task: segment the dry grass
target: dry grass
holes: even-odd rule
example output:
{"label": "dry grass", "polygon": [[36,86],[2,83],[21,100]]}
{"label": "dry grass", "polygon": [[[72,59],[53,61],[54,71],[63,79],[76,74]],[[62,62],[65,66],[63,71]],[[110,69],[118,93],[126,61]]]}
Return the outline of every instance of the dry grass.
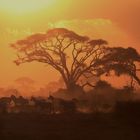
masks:
{"label": "dry grass", "polygon": [[0,118],[1,135],[0,140],[53,140],[106,140],[136,140],[140,138],[139,129],[140,131],[140,124],[139,117],[135,117],[135,119],[132,117],[123,116],[123,117],[118,114],[112,113],[114,114],[77,114],[69,115],[65,114],[61,115],[54,115],[32,114],[9,114],[1,115]]}

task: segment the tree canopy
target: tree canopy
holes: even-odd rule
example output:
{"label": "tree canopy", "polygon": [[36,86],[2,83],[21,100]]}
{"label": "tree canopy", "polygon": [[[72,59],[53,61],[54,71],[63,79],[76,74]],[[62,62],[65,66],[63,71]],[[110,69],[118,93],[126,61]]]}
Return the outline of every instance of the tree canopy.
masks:
{"label": "tree canopy", "polygon": [[17,50],[18,54],[17,53],[18,59],[14,61],[17,65],[28,62],[36,61],[47,64],[51,66],[59,72],[63,78],[68,90],[74,89],[77,85],[79,79],[82,75],[87,78],[93,76],[101,76],[102,74],[109,73],[113,69],[117,75],[126,74],[132,76],[140,85],[140,81],[136,74],[137,71],[135,62],[140,62],[140,56],[137,51],[133,48],[126,48],[118,47],[112,48],[108,46],[108,42],[106,40],[100,39],[95,40],[88,37],[80,35],[74,32],[64,28],[56,28],[50,30],[45,33],[38,33],[30,36],[22,40],[19,40],[15,43],[10,46]]}

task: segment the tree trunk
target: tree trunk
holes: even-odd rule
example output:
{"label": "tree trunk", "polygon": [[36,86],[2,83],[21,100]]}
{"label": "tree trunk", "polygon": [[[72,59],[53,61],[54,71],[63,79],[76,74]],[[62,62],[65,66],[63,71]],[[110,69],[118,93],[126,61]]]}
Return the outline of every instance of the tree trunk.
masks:
{"label": "tree trunk", "polygon": [[72,81],[67,81],[66,86],[68,90],[72,90],[76,87],[76,83]]}
{"label": "tree trunk", "polygon": [[79,92],[83,93],[83,88],[81,86],[77,85],[74,79],[72,78],[67,79],[64,73],[61,73],[62,76],[65,84],[66,86],[66,90],[70,93],[74,93]]}
{"label": "tree trunk", "polygon": [[81,93],[82,95],[83,91],[83,88],[75,83],[76,82],[70,81],[69,80],[66,84],[67,89],[69,93],[74,93],[72,94]]}

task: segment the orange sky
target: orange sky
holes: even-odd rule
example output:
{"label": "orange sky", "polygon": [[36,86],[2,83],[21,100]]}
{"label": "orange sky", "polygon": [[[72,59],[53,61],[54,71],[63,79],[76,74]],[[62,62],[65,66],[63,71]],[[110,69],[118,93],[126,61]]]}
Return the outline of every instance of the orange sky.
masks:
{"label": "orange sky", "polygon": [[45,32],[47,29],[55,27],[64,27],[69,28],[81,34],[88,35],[93,38],[103,38],[109,41],[112,46],[116,45],[125,46],[133,46],[138,49],[140,43],[139,39],[140,35],[140,27],[139,29],[140,21],[140,0],[77,0],[16,0],[0,0],[0,61],[1,65],[0,70],[0,86],[8,86],[12,84],[14,80],[20,77],[29,77],[35,80],[40,85],[45,84],[58,78],[59,74],[49,67],[45,67],[45,65],[36,63],[24,64],[19,67],[14,64],[13,61],[15,57],[15,53],[8,45],[16,40],[36,32]]}

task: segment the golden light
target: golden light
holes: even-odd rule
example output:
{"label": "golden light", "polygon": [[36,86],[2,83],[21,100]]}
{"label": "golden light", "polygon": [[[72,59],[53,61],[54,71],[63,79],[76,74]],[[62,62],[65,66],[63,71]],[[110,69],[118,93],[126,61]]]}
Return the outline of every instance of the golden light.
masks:
{"label": "golden light", "polygon": [[33,12],[35,12],[44,8],[50,7],[50,5],[51,5],[57,0],[0,0],[0,10],[3,11],[15,14],[27,14]]}

